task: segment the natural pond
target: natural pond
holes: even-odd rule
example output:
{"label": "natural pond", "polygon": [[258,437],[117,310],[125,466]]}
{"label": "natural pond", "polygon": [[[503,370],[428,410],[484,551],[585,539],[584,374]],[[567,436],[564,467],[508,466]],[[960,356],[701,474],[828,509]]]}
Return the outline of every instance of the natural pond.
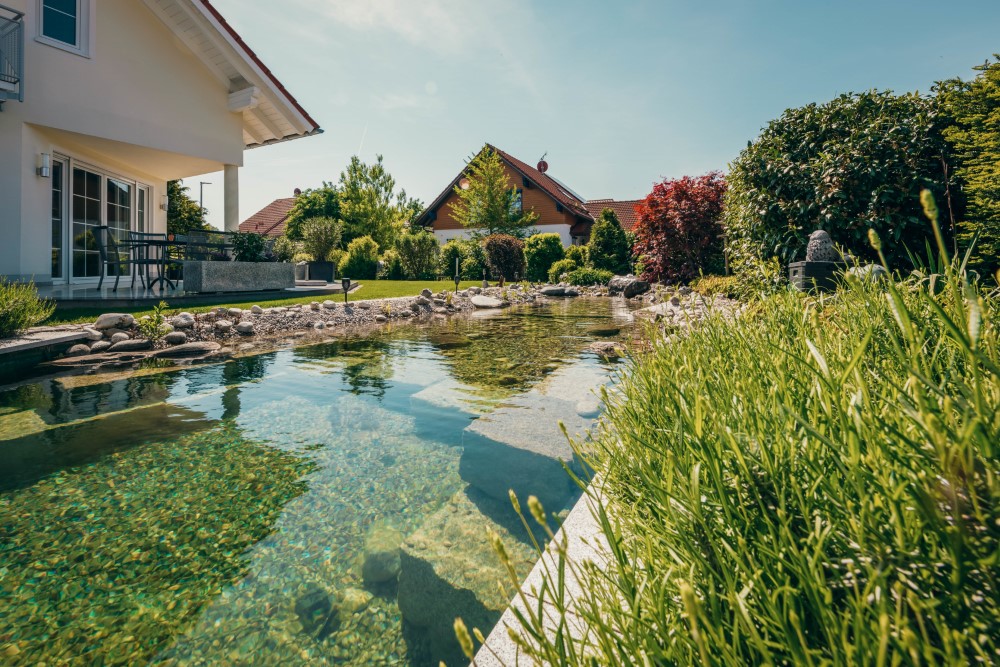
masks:
{"label": "natural pond", "polygon": [[501,533],[524,577],[536,558],[507,497],[507,489],[538,495],[552,514],[571,505],[577,493],[562,465],[574,463],[558,423],[572,434],[584,434],[600,411],[595,391],[612,380],[614,366],[587,351],[590,342],[619,338],[632,324],[626,304],[612,299],[577,299],[419,325],[390,327],[290,346],[210,365],[43,378],[0,392],[0,664],[203,665],[429,665],[462,663],[450,626],[457,614],[487,635],[513,594],[486,539],[488,527]]}

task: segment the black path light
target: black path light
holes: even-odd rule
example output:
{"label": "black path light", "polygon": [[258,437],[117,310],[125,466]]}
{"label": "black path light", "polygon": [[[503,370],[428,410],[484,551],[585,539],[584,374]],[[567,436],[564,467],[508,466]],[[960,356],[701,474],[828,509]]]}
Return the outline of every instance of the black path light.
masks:
{"label": "black path light", "polygon": [[350,289],[351,283],[351,278],[342,278],[341,281],[342,288],[344,292],[345,304],[348,303],[348,294]]}
{"label": "black path light", "polygon": [[455,292],[459,291],[460,279],[460,268],[459,259],[460,258],[456,257],[455,266],[455,273],[454,277],[455,287]]}

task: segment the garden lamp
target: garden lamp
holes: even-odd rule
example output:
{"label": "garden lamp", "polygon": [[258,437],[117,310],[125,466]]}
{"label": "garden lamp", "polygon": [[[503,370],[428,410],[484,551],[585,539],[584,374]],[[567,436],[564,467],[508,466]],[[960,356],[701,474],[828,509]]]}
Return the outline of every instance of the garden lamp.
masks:
{"label": "garden lamp", "polygon": [[344,292],[345,304],[348,303],[348,295],[351,284],[351,278],[342,278],[341,281],[342,288]]}

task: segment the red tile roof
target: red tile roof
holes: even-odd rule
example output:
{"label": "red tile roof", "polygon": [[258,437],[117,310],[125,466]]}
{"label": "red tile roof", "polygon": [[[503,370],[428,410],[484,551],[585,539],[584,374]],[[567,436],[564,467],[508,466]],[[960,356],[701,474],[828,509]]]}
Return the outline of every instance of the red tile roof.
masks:
{"label": "red tile roof", "polygon": [[297,198],[293,197],[276,200],[242,222],[239,227],[240,232],[254,232],[273,237],[281,236],[285,230],[285,222]]}
{"label": "red tile roof", "polygon": [[586,207],[592,217],[596,219],[601,214],[604,209],[610,209],[615,212],[623,228],[627,231],[632,231],[638,221],[638,215],[636,211],[636,206],[643,202],[640,200],[630,200],[618,201],[610,199],[598,199],[586,201]]}

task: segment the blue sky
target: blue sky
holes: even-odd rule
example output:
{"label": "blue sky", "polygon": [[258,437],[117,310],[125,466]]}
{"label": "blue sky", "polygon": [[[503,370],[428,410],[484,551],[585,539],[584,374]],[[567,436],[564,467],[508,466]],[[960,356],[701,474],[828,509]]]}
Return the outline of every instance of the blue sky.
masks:
{"label": "blue sky", "polygon": [[[641,198],[661,179],[725,168],[743,146],[784,109],[870,88],[927,92],[935,79],[972,76],[971,67],[1000,51],[1000,0],[658,0],[592,2],[588,0],[289,0],[213,0],[214,4],[320,124],[326,134],[248,152],[241,176],[241,219],[294,190],[336,180],[353,153],[370,162],[380,152],[389,170],[409,194],[430,202],[483,143],[488,141],[532,164],[546,151],[551,173],[586,198]],[[214,225],[222,227],[222,175],[214,174],[186,180],[196,198],[199,180],[208,180],[204,199]]]}

